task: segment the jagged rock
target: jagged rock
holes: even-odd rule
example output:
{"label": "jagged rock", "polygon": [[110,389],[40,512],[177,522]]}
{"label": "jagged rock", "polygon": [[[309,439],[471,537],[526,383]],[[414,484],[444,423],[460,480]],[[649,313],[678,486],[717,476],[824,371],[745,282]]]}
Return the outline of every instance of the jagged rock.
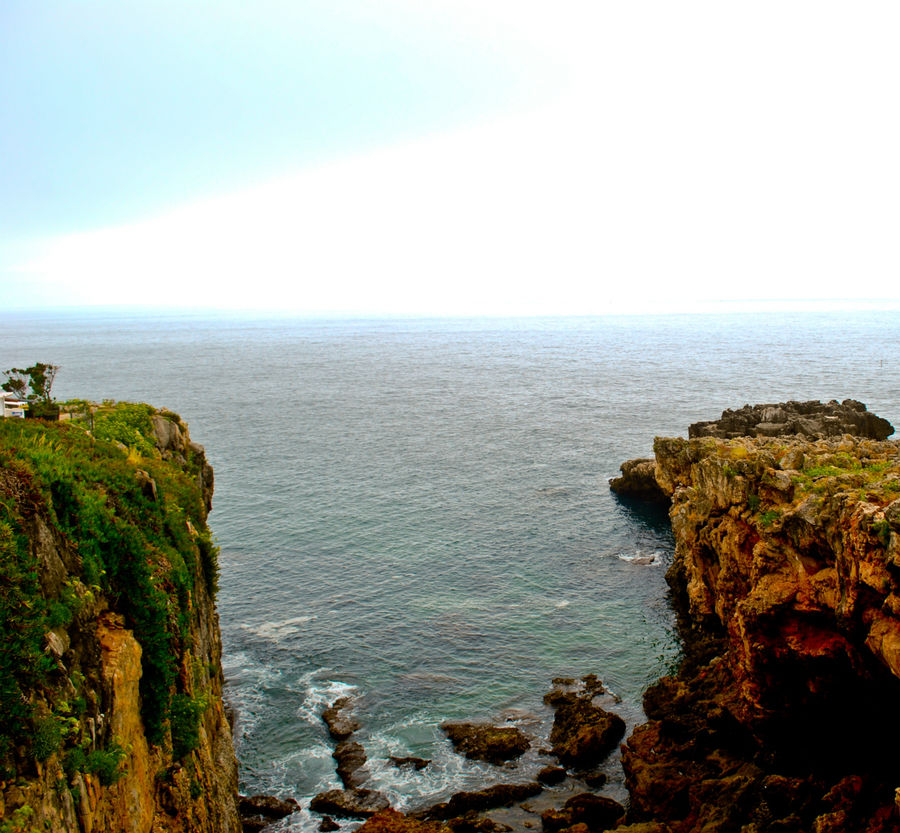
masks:
{"label": "jagged rock", "polygon": [[797,402],[793,401],[778,404],[748,405],[736,410],[726,409],[719,420],[694,423],[689,428],[689,438],[714,437],[725,439],[743,436],[772,436],[799,435],[809,438],[837,437],[846,434],[883,441],[893,433],[894,428],[888,421],[869,412],[864,404],[855,400],[847,399],[840,403],[833,400],[827,403],[816,401]]}
{"label": "jagged rock", "polygon": [[389,756],[389,762],[399,768],[411,767],[417,770],[422,770],[431,763],[430,759],[426,759],[413,756]]}
{"label": "jagged rock", "polygon": [[350,715],[353,705],[352,698],[342,697],[322,712],[322,718],[328,728],[330,735],[336,740],[344,740],[360,728],[360,724]]}
{"label": "jagged rock", "polygon": [[656,464],[653,458],[637,458],[625,462],[620,465],[621,476],[611,479],[609,483],[610,489],[621,496],[652,502],[668,503],[669,499],[660,488],[656,480],[655,472]]}
{"label": "jagged rock", "polygon": [[353,741],[340,741],[332,754],[338,764],[336,772],[346,788],[351,789],[359,787],[368,779],[368,773],[364,768],[367,761],[367,756],[361,744]]}
{"label": "jagged rock", "polygon": [[542,828],[547,833],[553,833],[579,825],[585,825],[587,830],[596,833],[607,830],[614,827],[625,818],[625,808],[613,799],[588,793],[574,796],[566,801],[562,810],[547,810],[541,814]]}
{"label": "jagged rock", "polygon": [[322,833],[332,833],[335,831],[340,829],[340,825],[329,816],[324,816],[319,825],[318,830]]}
{"label": "jagged rock", "polygon": [[450,819],[483,810],[510,805],[540,793],[543,789],[540,783],[533,782],[526,784],[500,784],[476,791],[455,793],[447,802],[440,803],[413,815],[428,819]]}
{"label": "jagged rock", "polygon": [[310,803],[310,809],[316,812],[346,818],[366,818],[389,807],[389,803],[386,797],[380,792],[373,790],[357,788],[348,790],[333,789],[316,795]]}
{"label": "jagged rock", "polygon": [[487,724],[445,722],[440,727],[447,735],[457,751],[472,759],[476,759],[496,764],[519,757],[531,746],[527,738],[517,727],[497,727]]}
{"label": "jagged rock", "polygon": [[592,703],[595,690],[579,691],[570,691],[557,687],[545,696],[545,702],[556,710],[553,726],[550,734],[551,752],[566,765],[581,769],[591,768],[614,748],[625,732],[625,724],[621,717]]}

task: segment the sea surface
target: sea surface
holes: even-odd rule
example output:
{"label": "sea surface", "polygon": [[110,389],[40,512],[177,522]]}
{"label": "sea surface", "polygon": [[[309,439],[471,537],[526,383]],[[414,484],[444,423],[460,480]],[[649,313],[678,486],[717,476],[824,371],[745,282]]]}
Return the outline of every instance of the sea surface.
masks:
{"label": "sea surface", "polygon": [[[305,320],[205,314],[0,313],[0,367],[45,361],[60,365],[55,396],[144,401],[180,412],[216,470],[216,490],[210,523],[221,547],[220,613],[228,698],[236,713],[235,733],[244,791],[307,799],[338,784],[321,710],[340,695],[353,694],[374,786],[403,808],[420,807],[463,789],[534,778],[552,715],[541,702],[554,677],[596,673],[620,702],[615,706],[631,725],[640,720],[641,691],[675,661],[678,649],[663,576],[674,546],[665,516],[620,503],[606,485],[624,459],[650,454],[654,435],[685,436],[690,422],[718,417],[724,408],[790,399],[857,399],[900,426],[900,313],[789,313],[549,319]],[[511,721],[539,740],[518,765],[500,770],[454,754],[438,726],[446,719]],[[422,772],[395,769],[387,755],[415,755],[433,760]],[[613,757],[607,794],[623,800],[622,775]],[[313,831],[318,819],[305,812],[283,827]]]}

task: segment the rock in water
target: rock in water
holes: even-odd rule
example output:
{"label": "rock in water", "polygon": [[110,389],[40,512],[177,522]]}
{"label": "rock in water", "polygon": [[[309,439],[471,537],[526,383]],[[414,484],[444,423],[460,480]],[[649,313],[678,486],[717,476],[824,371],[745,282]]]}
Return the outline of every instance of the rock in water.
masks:
{"label": "rock in water", "polygon": [[589,769],[612,751],[625,733],[625,724],[621,717],[593,704],[591,693],[568,692],[556,689],[545,697],[545,702],[557,709],[550,735],[552,751],[564,764],[580,769]]}
{"label": "rock in water", "polygon": [[469,758],[496,764],[517,758],[531,747],[526,736],[517,727],[497,727],[487,724],[445,722],[440,727],[448,736],[457,751]]}
{"label": "rock in water", "polygon": [[609,798],[588,793],[584,793],[575,796],[566,801],[562,810],[548,810],[541,814],[542,827],[545,833],[552,833],[571,828],[575,825],[585,825],[588,831],[605,831],[615,827],[625,818],[625,808],[617,802]]}
{"label": "rock in water", "polygon": [[316,795],[310,803],[310,809],[316,812],[346,818],[366,818],[389,807],[389,802],[383,794],[374,790],[362,789],[341,790],[333,789]]}
{"label": "rock in water", "polygon": [[367,757],[362,745],[354,741],[340,741],[331,756],[337,761],[337,774],[346,788],[351,789],[359,787],[368,779],[368,773],[364,768],[367,761]]}
{"label": "rock in water", "polygon": [[341,697],[322,713],[322,718],[328,728],[330,735],[336,740],[345,740],[361,726],[350,714],[353,703],[352,699],[348,697]]}
{"label": "rock in water", "polygon": [[507,806],[538,794],[543,790],[541,784],[534,782],[527,784],[499,784],[477,791],[455,793],[448,801],[414,814],[418,817],[430,819],[451,819],[465,814],[498,807]]}

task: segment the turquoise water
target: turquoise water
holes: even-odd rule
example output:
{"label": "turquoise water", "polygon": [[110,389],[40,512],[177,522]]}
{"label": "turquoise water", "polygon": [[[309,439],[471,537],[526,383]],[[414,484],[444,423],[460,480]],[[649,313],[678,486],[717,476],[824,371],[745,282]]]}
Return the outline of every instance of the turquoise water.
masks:
{"label": "turquoise water", "polygon": [[[900,425],[900,313],[861,313],[492,320],[305,321],[202,316],[2,315],[1,367],[46,360],[61,365],[55,395],[143,400],[181,412],[216,469],[216,493],[210,522],[222,548],[220,610],[229,698],[237,712],[236,735],[244,789],[306,798],[337,783],[320,709],[341,693],[353,692],[376,785],[402,806],[418,806],[464,788],[532,777],[541,760],[535,752],[501,774],[453,755],[436,725],[448,718],[513,719],[540,739],[551,716],[540,701],[554,677],[597,673],[621,700],[618,708],[631,724],[640,719],[640,694],[676,654],[663,574],[673,546],[665,519],[618,503],[606,487],[622,460],[650,453],[653,435],[685,435],[688,424],[745,403],[853,397]],[[435,762],[421,773],[393,770],[382,761],[388,754],[425,756]],[[610,795],[621,796],[621,780],[612,761]],[[294,826],[311,828],[315,821],[305,815]]]}

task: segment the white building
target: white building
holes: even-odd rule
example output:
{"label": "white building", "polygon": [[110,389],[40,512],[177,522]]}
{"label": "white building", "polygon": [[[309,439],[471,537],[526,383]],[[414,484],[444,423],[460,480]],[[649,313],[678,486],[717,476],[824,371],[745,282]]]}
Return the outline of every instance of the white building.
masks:
{"label": "white building", "polygon": [[0,417],[24,418],[27,403],[17,395],[13,393],[0,390]]}

